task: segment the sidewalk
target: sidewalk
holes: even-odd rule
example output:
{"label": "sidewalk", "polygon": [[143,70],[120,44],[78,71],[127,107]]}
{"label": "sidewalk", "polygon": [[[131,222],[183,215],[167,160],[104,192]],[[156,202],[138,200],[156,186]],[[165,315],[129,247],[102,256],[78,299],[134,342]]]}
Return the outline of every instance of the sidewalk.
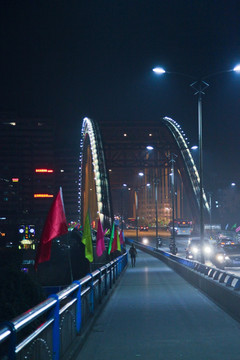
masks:
{"label": "sidewalk", "polygon": [[76,360],[132,360],[137,358],[145,360],[240,360],[240,324],[234,320],[199,291],[159,260],[138,250],[135,269],[131,267],[130,262],[127,270],[105,308],[95,323]]}

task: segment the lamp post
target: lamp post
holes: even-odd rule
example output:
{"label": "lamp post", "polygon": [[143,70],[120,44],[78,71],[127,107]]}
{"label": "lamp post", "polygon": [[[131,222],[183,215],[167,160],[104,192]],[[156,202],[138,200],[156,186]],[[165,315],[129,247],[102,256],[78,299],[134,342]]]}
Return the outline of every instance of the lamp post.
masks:
{"label": "lamp post", "polygon": [[159,180],[155,177],[154,181],[155,187],[155,208],[156,224],[156,248],[158,248],[158,186]]}
{"label": "lamp post", "polygon": [[[158,188],[159,180],[156,175],[157,173],[157,166],[158,162],[156,156],[156,154],[154,158],[156,159],[155,164],[154,174],[154,178],[155,202],[155,208],[156,228],[156,248],[158,248]],[[154,147],[150,145],[149,145],[145,148],[150,151],[154,150]]]}
{"label": "lamp post", "polygon": [[174,227],[175,221],[175,187],[174,168],[174,161],[175,163],[174,157],[176,157],[176,155],[172,153],[170,163],[171,161],[171,190],[172,208],[172,238],[170,244],[170,249],[173,254],[176,254],[177,252],[175,238],[175,225]]}
{"label": "lamp post", "polygon": [[124,183],[122,186],[121,191],[121,229],[123,232],[123,225],[124,209],[123,211],[124,207],[124,188],[125,190],[127,186],[128,185]]}
{"label": "lamp post", "polygon": [[210,213],[210,234],[212,238],[212,194],[213,193],[209,192],[209,199]]}
{"label": "lamp post", "polygon": [[[190,85],[195,91],[194,95],[198,95],[198,124],[199,158],[199,196],[200,220],[199,218],[200,226],[200,241],[203,248],[204,236],[204,230],[203,207],[203,162],[202,139],[202,95],[205,95],[204,90],[208,88],[209,84],[204,81],[210,77],[220,74],[234,71],[240,73],[240,64],[231,69],[217,72],[208,75],[203,77],[199,80],[194,82]],[[190,78],[195,80],[196,78],[192,76],[186,74],[175,72],[169,72],[160,67],[157,67],[152,70],[159,75],[166,73],[170,74],[174,74]],[[201,262],[204,263],[205,261],[203,252],[201,250]]]}
{"label": "lamp post", "polygon": [[[135,198],[136,214],[136,240],[138,243],[138,195],[139,187],[135,188]],[[143,172],[139,172],[138,174],[141,178],[142,176],[143,178],[144,174]]]}
{"label": "lamp post", "polygon": [[136,212],[136,240],[138,243],[138,190],[136,187],[135,192],[135,196]]}

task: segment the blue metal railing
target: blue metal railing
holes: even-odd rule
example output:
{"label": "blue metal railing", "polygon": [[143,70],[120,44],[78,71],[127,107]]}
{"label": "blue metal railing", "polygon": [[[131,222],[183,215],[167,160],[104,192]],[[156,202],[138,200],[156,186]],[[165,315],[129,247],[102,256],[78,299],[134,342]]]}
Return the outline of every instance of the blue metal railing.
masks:
{"label": "blue metal railing", "polygon": [[71,352],[71,348],[78,343],[79,338],[86,330],[90,322],[103,299],[108,293],[115,283],[117,279],[128,263],[127,252],[114,260],[81,279],[73,283],[58,293],[52,295],[46,300],[11,321],[5,322],[0,324],[0,346],[1,350],[0,355],[6,356],[1,358],[13,360],[31,359],[38,360],[52,359],[56,360],[64,358],[65,354]]}

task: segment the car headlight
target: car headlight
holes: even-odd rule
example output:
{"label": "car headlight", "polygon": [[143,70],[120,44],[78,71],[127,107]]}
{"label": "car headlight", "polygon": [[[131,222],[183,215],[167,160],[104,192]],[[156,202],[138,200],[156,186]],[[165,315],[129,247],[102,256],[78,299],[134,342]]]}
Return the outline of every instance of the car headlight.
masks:
{"label": "car headlight", "polygon": [[224,255],[220,254],[219,253],[216,257],[217,261],[222,262],[224,261]]}
{"label": "car headlight", "polygon": [[199,252],[199,249],[196,247],[192,247],[192,252],[195,254]]}
{"label": "car headlight", "polygon": [[212,251],[211,247],[207,246],[205,246],[204,249],[204,251],[206,254],[210,254]]}

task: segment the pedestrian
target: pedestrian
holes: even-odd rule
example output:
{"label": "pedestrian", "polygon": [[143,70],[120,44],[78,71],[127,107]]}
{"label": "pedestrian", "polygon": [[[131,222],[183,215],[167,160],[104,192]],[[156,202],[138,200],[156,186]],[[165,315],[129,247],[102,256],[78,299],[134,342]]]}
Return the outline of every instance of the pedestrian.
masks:
{"label": "pedestrian", "polygon": [[135,267],[136,259],[137,251],[134,244],[132,244],[130,248],[129,252],[131,259],[131,263],[132,267]]}

